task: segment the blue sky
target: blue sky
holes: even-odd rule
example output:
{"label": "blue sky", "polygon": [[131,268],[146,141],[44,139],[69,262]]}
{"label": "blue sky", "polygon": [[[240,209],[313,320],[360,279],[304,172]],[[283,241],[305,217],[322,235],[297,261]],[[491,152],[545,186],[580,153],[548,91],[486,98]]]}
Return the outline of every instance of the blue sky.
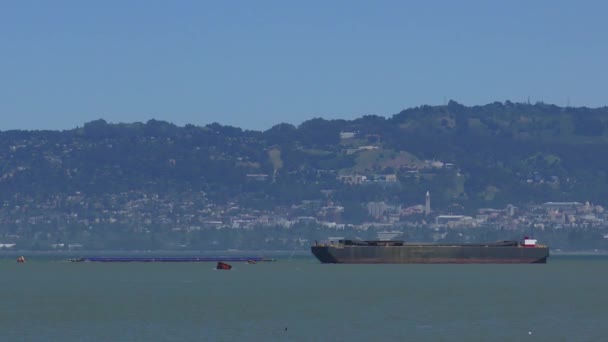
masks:
{"label": "blue sky", "polygon": [[0,1],[0,129],[70,129],[99,118],[112,122],[146,121],[153,118],[181,125],[188,123],[203,125],[214,122],[261,131],[281,122],[296,124],[314,117],[351,119],[366,114],[390,116],[405,108],[425,104],[441,104],[448,98],[470,106],[497,101],[541,101],[563,105],[598,107],[607,105],[608,63],[608,5],[600,1],[184,1],[60,1],[19,1]]}

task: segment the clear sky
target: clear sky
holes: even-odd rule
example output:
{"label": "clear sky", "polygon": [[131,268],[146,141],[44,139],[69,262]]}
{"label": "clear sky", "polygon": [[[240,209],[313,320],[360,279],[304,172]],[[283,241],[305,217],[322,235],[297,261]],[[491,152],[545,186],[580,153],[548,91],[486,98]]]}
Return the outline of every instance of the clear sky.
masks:
{"label": "clear sky", "polygon": [[280,122],[296,124],[314,117],[351,119],[366,114],[390,116],[409,106],[442,104],[448,98],[470,106],[497,101],[541,101],[563,105],[598,107],[608,105],[608,1],[353,1],[195,1],[111,0],[97,1],[21,1],[0,1],[0,129],[70,129],[99,118],[112,122],[146,121],[153,118],[181,125],[188,123],[203,125],[214,122],[263,131]]}

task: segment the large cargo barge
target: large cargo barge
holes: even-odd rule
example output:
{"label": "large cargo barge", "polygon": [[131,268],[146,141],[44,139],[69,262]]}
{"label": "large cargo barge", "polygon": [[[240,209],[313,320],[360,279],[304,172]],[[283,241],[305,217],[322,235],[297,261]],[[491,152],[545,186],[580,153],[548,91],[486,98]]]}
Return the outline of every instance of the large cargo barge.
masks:
{"label": "large cargo barge", "polygon": [[338,240],[337,242],[324,244],[316,243],[311,248],[312,253],[321,263],[349,263],[356,264],[389,263],[403,264],[414,263],[545,263],[549,255],[549,247],[537,244],[536,240],[527,238],[522,242],[514,241],[501,241],[488,243],[466,244],[437,244],[407,243],[403,241],[372,241],[350,240]]}

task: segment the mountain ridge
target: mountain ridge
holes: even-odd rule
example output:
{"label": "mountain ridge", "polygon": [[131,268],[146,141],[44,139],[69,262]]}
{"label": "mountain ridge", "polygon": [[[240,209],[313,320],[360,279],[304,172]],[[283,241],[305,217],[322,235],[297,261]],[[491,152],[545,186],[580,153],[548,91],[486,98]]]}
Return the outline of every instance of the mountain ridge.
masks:
{"label": "mountain ridge", "polygon": [[[65,240],[79,241],[92,234],[99,241],[116,241],[122,247],[121,236],[137,236],[139,246],[156,246],[144,236],[151,231],[159,240],[167,230],[216,225],[238,226],[254,217],[259,224],[282,225],[286,218],[310,217],[337,225],[358,224],[374,220],[375,202],[406,208],[421,204],[427,191],[431,192],[434,215],[445,214],[473,215],[479,208],[504,208],[508,205],[523,206],[536,203],[564,201],[603,204],[608,187],[608,160],[602,157],[608,145],[608,106],[594,109],[505,102],[469,107],[451,101],[443,106],[423,106],[407,109],[388,118],[369,114],[352,120],[314,118],[296,126],[282,122],[265,131],[246,130],[214,123],[203,126],[179,126],[155,119],[145,122],[110,124],[103,119],[92,121],[74,129],[61,131],[0,131],[0,236],[27,236],[33,240],[50,239],[58,243]],[[406,219],[421,225],[428,219],[419,214]],[[113,228],[95,234],[89,230],[101,225]]]}
{"label": "mountain ridge", "polygon": [[[139,172],[149,182],[156,182],[161,174],[178,183],[189,185],[216,182],[245,182],[248,174],[260,173],[271,175],[272,185],[285,174],[317,170],[334,171],[336,175],[390,173],[404,179],[403,172],[421,168],[424,160],[435,160],[453,165],[466,179],[467,197],[478,193],[485,187],[497,185],[479,178],[501,176],[510,183],[533,178],[540,173],[545,181],[560,179],[560,185],[553,184],[553,188],[560,188],[563,198],[576,198],[582,194],[561,183],[573,181],[586,184],[601,177],[604,182],[607,163],[595,158],[608,143],[608,107],[598,109],[563,107],[538,103],[534,105],[508,102],[469,107],[450,101],[446,106],[422,106],[404,110],[390,118],[368,115],[352,120],[328,120],[317,118],[306,121],[298,126],[282,123],[262,132],[221,125],[214,123],[204,126],[186,125],[182,127],[154,119],[147,122],[110,124],[102,119],[86,123],[83,127],[62,131],[0,131],[0,140],[5,147],[0,153],[4,165],[0,170],[0,187],[6,194],[8,184],[18,185],[20,178],[25,182],[27,177],[14,177],[20,168],[33,166],[44,171],[46,178],[58,180],[71,189],[77,182],[92,183],[94,178],[111,185],[110,179],[126,186],[141,186],[135,176]],[[78,170],[86,170],[84,178],[76,177]],[[597,191],[591,191],[589,198],[597,200]],[[69,171],[71,164],[79,164],[74,172]],[[56,173],[60,167],[64,175]]]}

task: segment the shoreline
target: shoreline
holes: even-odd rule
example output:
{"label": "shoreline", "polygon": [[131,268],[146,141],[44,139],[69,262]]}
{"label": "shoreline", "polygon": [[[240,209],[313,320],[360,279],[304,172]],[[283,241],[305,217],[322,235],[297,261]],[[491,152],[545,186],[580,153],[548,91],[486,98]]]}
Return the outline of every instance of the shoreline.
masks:
{"label": "shoreline", "polygon": [[[45,256],[62,255],[86,255],[90,256],[99,255],[198,255],[205,256],[213,255],[217,256],[238,255],[257,256],[272,255],[313,256],[308,248],[301,250],[267,250],[263,251],[257,250],[233,250],[211,251],[198,251],[194,250],[190,251],[159,250],[141,251],[117,251],[113,250],[101,251],[97,250],[63,251],[31,251],[27,250],[9,251],[0,251],[0,257],[5,256],[13,256],[28,255],[32,256],[37,255]],[[560,250],[558,251],[550,251],[550,256],[608,256],[608,250],[598,250],[566,251]]]}

